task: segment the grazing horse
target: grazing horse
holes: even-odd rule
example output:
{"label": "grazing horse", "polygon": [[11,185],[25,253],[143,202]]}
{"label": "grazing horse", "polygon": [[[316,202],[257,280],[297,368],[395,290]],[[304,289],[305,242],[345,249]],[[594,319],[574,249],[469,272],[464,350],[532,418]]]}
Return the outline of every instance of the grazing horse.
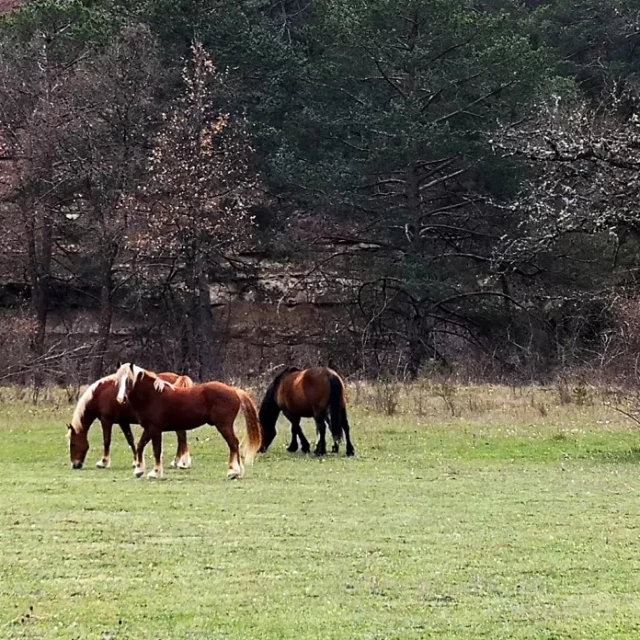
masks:
{"label": "grazing horse", "polygon": [[314,417],[318,438],[315,450],[315,455],[326,455],[325,435],[327,418],[334,442],[332,452],[337,454],[343,433],[346,441],[346,456],[353,456],[355,452],[350,436],[350,426],[347,418],[344,383],[338,374],[330,368],[318,367],[302,370],[295,367],[289,367],[277,375],[267,390],[259,411],[259,415],[263,430],[263,441],[262,452],[266,451],[276,435],[276,422],[281,411],[291,423],[292,439],[287,451],[294,452],[298,450],[298,437],[303,453],[309,453],[310,446],[300,426],[300,419]]}
{"label": "grazing horse", "polygon": [[[161,477],[163,473],[162,460],[162,432],[180,429],[191,430],[206,424],[215,426],[227,443],[230,451],[228,478],[241,478],[244,473],[242,457],[247,464],[251,464],[260,448],[262,440],[262,432],[255,404],[245,391],[217,382],[209,382],[186,388],[178,388],[160,378],[154,373],[132,364],[123,364],[116,374],[118,389],[117,399],[119,403],[129,402],[139,417],[144,432],[137,446],[137,466],[134,472],[137,477],[144,475],[144,448],[151,439],[155,460],[155,468],[147,475],[151,478]],[[248,441],[241,455],[239,442],[234,430],[235,419],[241,410],[244,414],[247,429]]]}
{"label": "grazing horse", "polygon": [[[81,396],[75,409],[71,423],[67,425],[70,444],[70,456],[72,467],[80,470],[83,466],[89,449],[88,432],[95,419],[100,419],[103,431],[103,456],[95,465],[100,468],[108,468],[111,463],[110,449],[113,423],[119,424],[136,461],[136,447],[130,425],[140,423],[137,416],[129,403],[122,404],[117,401],[118,388],[115,373],[98,380],[88,387]],[[185,431],[177,431],[178,444],[177,453],[172,465],[185,469],[191,467],[191,459]],[[161,378],[178,386],[193,386],[193,381],[187,376],[179,376],[175,373],[168,372],[159,374]]]}

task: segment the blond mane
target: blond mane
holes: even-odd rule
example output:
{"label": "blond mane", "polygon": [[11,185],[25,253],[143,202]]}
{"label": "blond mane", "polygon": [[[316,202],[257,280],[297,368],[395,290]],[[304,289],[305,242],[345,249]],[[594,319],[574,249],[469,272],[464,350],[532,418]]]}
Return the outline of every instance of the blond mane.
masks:
{"label": "blond mane", "polygon": [[157,391],[161,392],[168,387],[175,390],[176,388],[173,384],[158,377],[157,375],[150,372],[145,372],[150,375],[150,377],[154,378],[154,387]]}
{"label": "blond mane", "polygon": [[111,381],[111,382],[116,383],[116,374],[111,374],[96,381],[86,388],[78,400],[71,423],[72,428],[76,433],[80,433],[82,430],[82,419],[85,413],[87,405],[93,397],[96,390],[102,383]]}
{"label": "blond mane", "polygon": [[167,388],[175,389],[174,385],[161,379],[153,372],[145,370],[134,364],[130,363],[124,363],[114,375],[115,381],[118,387],[118,402],[124,402],[125,387],[127,379],[131,381],[133,387],[141,374],[144,374],[153,379],[154,389],[160,392]]}

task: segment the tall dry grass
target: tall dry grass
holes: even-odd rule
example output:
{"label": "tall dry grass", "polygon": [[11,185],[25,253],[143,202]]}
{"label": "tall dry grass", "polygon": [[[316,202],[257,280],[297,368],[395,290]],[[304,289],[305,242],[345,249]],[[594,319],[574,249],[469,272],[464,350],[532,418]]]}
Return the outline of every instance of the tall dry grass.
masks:
{"label": "tall dry grass", "polygon": [[[440,423],[471,422],[514,424],[537,424],[546,423],[559,429],[582,423],[599,424],[607,428],[640,428],[640,423],[633,422],[633,417],[640,419],[640,393],[621,388],[592,386],[579,382],[575,383],[562,379],[551,385],[510,386],[489,384],[483,385],[460,385],[450,379],[440,380],[424,379],[413,383],[356,381],[347,385],[350,404],[364,411],[388,416],[413,416],[421,422],[436,422]],[[625,416],[620,410],[630,414]]]}
{"label": "tall dry grass", "polygon": [[[492,384],[462,385],[451,379],[425,379],[410,383],[390,380],[370,381],[348,381],[347,386],[348,405],[357,411],[382,416],[412,418],[421,423],[474,423],[514,425],[545,424],[560,429],[586,423],[610,429],[640,428],[640,391],[604,386],[594,386],[561,378],[551,385],[508,386]],[[37,397],[37,404],[43,408],[66,410],[73,408],[85,386],[71,385],[65,387],[49,386],[41,388]],[[0,387],[0,405],[14,405],[33,406],[34,393],[31,387],[14,385]],[[268,381],[257,378],[250,382],[228,381],[249,391],[256,401],[260,402]]]}

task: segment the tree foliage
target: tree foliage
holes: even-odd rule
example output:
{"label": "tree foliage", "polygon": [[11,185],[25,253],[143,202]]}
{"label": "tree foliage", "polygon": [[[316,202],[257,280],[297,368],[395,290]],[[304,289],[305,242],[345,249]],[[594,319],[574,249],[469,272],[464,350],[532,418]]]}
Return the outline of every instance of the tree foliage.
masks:
{"label": "tree foliage", "polygon": [[637,188],[638,0],[561,2],[496,0],[479,4],[470,0],[241,0],[168,1],[164,0],[36,0],[0,19],[0,126],[4,257],[22,265],[34,330],[31,338],[34,361],[44,356],[49,312],[68,303],[72,290],[82,292],[84,306],[97,308],[99,329],[91,350],[96,376],[109,352],[114,318],[127,311],[148,326],[164,326],[176,347],[175,365],[213,376],[220,342],[210,303],[210,288],[243,264],[231,256],[256,245],[335,283],[340,275],[352,282],[347,336],[376,357],[360,356],[357,366],[388,371],[392,363],[414,376],[427,366],[451,367],[466,350],[499,371],[532,375],[571,361],[586,362],[614,320],[609,294],[635,296],[638,223],[634,205]]}

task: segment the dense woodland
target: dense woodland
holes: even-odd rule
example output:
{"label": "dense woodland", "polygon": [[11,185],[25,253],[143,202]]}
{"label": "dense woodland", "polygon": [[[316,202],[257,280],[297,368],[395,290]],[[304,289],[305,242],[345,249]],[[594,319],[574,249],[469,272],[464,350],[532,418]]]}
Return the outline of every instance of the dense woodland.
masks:
{"label": "dense woodland", "polygon": [[[286,360],[330,363],[346,375],[407,377],[460,374],[476,379],[540,380],[568,372],[588,378],[635,379],[640,330],[638,293],[640,158],[640,0],[170,0],[41,0],[7,3],[0,30],[0,383],[86,380],[106,374],[118,359],[138,359],[149,368],[182,370],[201,378],[263,371]],[[256,320],[241,338],[252,348],[228,350],[235,315],[222,313],[216,291]],[[281,321],[285,313],[300,320],[295,336]]]}

